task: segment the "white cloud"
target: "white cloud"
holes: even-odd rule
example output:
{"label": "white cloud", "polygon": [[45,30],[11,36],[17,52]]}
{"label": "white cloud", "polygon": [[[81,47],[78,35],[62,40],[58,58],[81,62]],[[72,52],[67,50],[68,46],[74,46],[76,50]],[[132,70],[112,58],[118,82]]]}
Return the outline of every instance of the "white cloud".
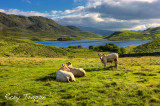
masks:
{"label": "white cloud", "polygon": [[[76,8],[68,10],[61,11],[57,10],[53,10],[49,12],[42,12],[44,13],[33,11],[21,11],[16,9],[12,9],[6,10],[0,9],[0,11],[4,12],[8,14],[12,14],[30,16],[38,16],[49,17],[56,21],[57,22],[64,25],[70,25],[81,26],[97,28],[105,30],[128,30],[143,30],[150,27],[155,27],[160,26],[160,11],[159,13],[160,7],[160,1],[156,0],[85,0],[86,1],[87,1],[85,5],[81,6],[77,6]],[[78,0],[74,0],[74,2],[84,2],[84,0]]]}
{"label": "white cloud", "polygon": [[5,10],[1,9],[0,8],[0,12],[6,13],[5,12]]}
{"label": "white cloud", "polygon": [[34,11],[21,11],[17,9],[13,9],[5,10],[1,9],[2,11],[3,12],[9,14],[21,15],[28,16],[44,16],[42,17],[51,16],[47,13],[42,13]]}

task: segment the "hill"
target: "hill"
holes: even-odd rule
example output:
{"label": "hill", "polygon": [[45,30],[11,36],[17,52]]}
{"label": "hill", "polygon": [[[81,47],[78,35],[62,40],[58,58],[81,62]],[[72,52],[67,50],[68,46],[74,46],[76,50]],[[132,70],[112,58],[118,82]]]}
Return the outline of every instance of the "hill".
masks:
{"label": "hill", "polygon": [[137,53],[147,53],[156,52],[160,52],[160,39],[156,39],[148,43],[142,45],[136,46],[138,47],[133,48],[133,51]]}
{"label": "hill", "polygon": [[39,16],[35,16],[27,17],[19,15],[8,15],[4,13],[0,13],[0,34],[6,36],[13,36],[19,38],[24,37],[28,38],[35,37],[43,38],[56,39],[59,37],[77,37],[82,38],[86,37],[91,38],[101,38],[102,36],[98,34],[91,32],[78,30],[78,28],[72,26],[72,28],[70,27],[66,27],[58,24],[54,21],[51,19],[46,18]]}
{"label": "hill", "polygon": [[[2,86],[0,86],[1,91],[0,96],[0,106],[34,106],[38,105],[43,106],[52,106],[63,105],[67,106],[74,105],[72,106],[79,105],[85,106],[88,105],[95,105],[100,106],[102,105],[115,106],[115,105],[120,106],[132,105],[139,106],[159,106],[160,102],[160,72],[159,68],[160,62],[160,57],[148,57],[120,58],[119,61],[120,62],[117,69],[113,68],[114,64],[109,63],[106,70],[104,69],[102,64],[99,58],[95,55],[96,58],[77,58],[73,59],[65,58],[27,58],[21,57],[17,58],[13,57],[8,58],[6,57],[0,57],[0,81]],[[80,67],[86,70],[86,76],[82,77],[76,78],[76,82],[66,83],[56,81],[56,73],[59,68],[68,61],[72,62],[75,67]],[[8,93],[8,101],[5,97]],[[44,99],[41,97],[45,97]]]}
{"label": "hill", "polygon": [[44,57],[53,58],[65,58],[67,57],[72,58],[76,58],[93,57],[97,57],[98,52],[90,50],[85,48],[77,49],[63,47],[59,47],[49,46],[33,42],[33,41],[26,39],[19,39],[11,37],[4,37],[0,36],[0,57],[31,57],[46,58]]}
{"label": "hill", "polygon": [[104,39],[111,40],[123,40],[121,41],[126,40],[150,40],[158,38],[160,38],[160,34],[153,34],[141,32],[133,31],[126,30],[122,31],[117,31],[112,34],[113,35],[108,35],[104,37]]}
{"label": "hill", "polygon": [[114,33],[114,31],[108,30],[106,30],[94,28],[81,26],[77,26],[78,28],[85,31],[89,31],[97,33],[104,36],[106,35],[110,35],[110,34]]}
{"label": "hill", "polygon": [[142,32],[146,33],[149,33],[160,34],[160,27],[155,27],[157,28],[149,28],[146,30]]}
{"label": "hill", "polygon": [[70,50],[67,48],[56,47],[44,45],[32,42],[33,41],[21,40],[20,40],[8,37],[0,37],[0,57],[62,57],[67,56],[67,55],[72,53],[71,50]]}

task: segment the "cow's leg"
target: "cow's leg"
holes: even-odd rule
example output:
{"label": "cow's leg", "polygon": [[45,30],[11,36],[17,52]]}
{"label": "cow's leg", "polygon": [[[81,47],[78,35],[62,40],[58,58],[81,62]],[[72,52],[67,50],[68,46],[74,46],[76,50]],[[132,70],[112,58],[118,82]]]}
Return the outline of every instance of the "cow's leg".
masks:
{"label": "cow's leg", "polygon": [[69,84],[70,80],[69,79],[71,78],[67,77],[67,81]]}
{"label": "cow's leg", "polygon": [[119,60],[115,59],[115,67],[117,68],[118,61]]}
{"label": "cow's leg", "polygon": [[104,63],[104,69],[106,69],[106,63]]}

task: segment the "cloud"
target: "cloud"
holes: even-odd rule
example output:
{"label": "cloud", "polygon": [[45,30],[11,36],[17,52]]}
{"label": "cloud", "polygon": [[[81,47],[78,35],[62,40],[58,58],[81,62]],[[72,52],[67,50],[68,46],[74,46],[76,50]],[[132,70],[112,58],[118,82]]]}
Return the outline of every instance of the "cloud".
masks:
{"label": "cloud", "polygon": [[0,8],[0,12],[6,13],[5,12],[5,10],[1,9]]}
{"label": "cloud", "polygon": [[0,13],[1,12],[9,14],[21,15],[28,16],[42,16],[44,17],[51,16],[47,13],[42,13],[34,11],[21,11],[17,9],[12,9],[6,10],[0,9]]}
{"label": "cloud", "polygon": [[96,13],[94,12],[98,13],[97,12],[101,14],[101,17],[105,18],[106,17],[110,17],[118,19],[123,19],[127,20],[136,19],[144,19],[159,18],[160,16],[160,12],[157,10],[160,10],[160,1],[154,0],[96,0],[94,3],[93,1],[88,3],[88,7],[86,7],[86,11]]}
{"label": "cloud", "polygon": [[[56,20],[59,23],[64,25],[68,25],[70,24],[80,26],[84,26],[97,28],[109,30],[122,30],[126,29],[133,30],[141,30],[145,29],[149,27],[155,27],[159,26],[160,21],[155,22],[155,21],[152,20],[159,19],[160,19],[160,11],[159,13],[160,7],[160,1],[156,0],[88,0],[86,6],[81,6],[84,8],[79,9],[75,8],[71,10],[65,10],[64,12],[60,12],[62,13],[60,17],[53,17],[52,19]],[[82,0],[75,0],[75,2],[79,2]]]}
{"label": "cloud", "polygon": [[17,9],[12,9],[6,10],[0,9],[1,12],[4,12],[8,14],[12,14],[30,16],[40,16],[47,17],[51,18],[60,24],[65,25],[69,25],[82,26],[89,27],[106,30],[114,30],[112,31],[119,30],[144,30],[147,28],[160,26],[160,11],[159,13],[160,7],[160,0],[74,0],[75,3],[80,2],[87,3],[84,5],[78,6],[75,8],[69,10],[69,9],[63,11],[59,10],[52,10],[49,12],[42,12],[44,13],[33,11],[21,11]]}

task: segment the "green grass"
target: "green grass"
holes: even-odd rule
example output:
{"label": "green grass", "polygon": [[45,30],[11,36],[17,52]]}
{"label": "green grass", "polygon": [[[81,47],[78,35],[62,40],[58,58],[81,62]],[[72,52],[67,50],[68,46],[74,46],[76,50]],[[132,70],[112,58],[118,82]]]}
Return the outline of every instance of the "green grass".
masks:
{"label": "green grass", "polygon": [[68,48],[61,48],[49,46],[36,43],[29,40],[20,40],[8,37],[0,37],[0,56],[15,57],[64,57],[70,54],[72,54],[72,50],[71,52]]}
{"label": "green grass", "polygon": [[[53,47],[35,43],[33,41],[26,39],[20,40],[8,37],[0,37],[0,105],[4,106],[6,105],[10,106],[47,105],[112,105],[160,105],[160,57],[137,57],[120,58],[118,68],[113,68],[114,64],[107,64],[107,68],[108,69],[104,70],[103,65],[97,56],[98,52],[83,48],[79,49],[65,48]],[[76,82],[67,83],[63,82],[56,82],[56,72],[61,66],[61,65],[66,63],[69,61],[73,63],[73,67],[82,68],[86,70],[86,77],[76,78]],[[41,96],[45,97],[45,99],[33,100],[36,96],[40,97]],[[9,92],[12,97],[7,100],[5,97]],[[127,49],[129,52],[133,50],[133,47]],[[25,94],[28,94],[30,98],[25,98]],[[111,52],[100,52],[105,54],[109,54]],[[16,98],[13,97],[19,97],[19,100]]]}
{"label": "green grass", "polygon": [[[13,57],[0,57],[0,84],[1,82],[0,90],[1,88],[0,97],[0,105],[13,105],[17,106],[30,105],[124,105],[159,105],[160,103],[160,57],[156,57],[126,58],[119,58],[119,64],[117,69],[113,68],[114,64],[107,64],[107,69],[104,71],[103,66],[98,57],[96,58],[35,58]],[[86,69],[86,77],[76,78],[76,82],[67,83],[55,81],[55,74],[57,70],[61,67],[61,64],[64,64],[69,61],[72,62],[74,67],[80,67]],[[36,101],[29,99],[25,99],[24,94],[27,94],[30,93],[30,96],[45,96],[46,98],[42,100]],[[13,96],[21,96],[17,103],[16,100],[6,100],[5,95],[9,93]]]}
{"label": "green grass", "polygon": [[[94,58],[96,57],[98,52],[92,51],[85,48],[77,49],[68,48],[64,47],[57,47],[49,46],[41,44],[39,44],[27,39],[16,39],[8,37],[4,37],[0,36],[0,57],[48,57],[52,58],[59,57],[80,58],[78,57],[83,58],[90,57]],[[107,53],[109,52],[105,52],[103,53]]]}
{"label": "green grass", "polygon": [[160,38],[160,34],[154,34],[141,32],[133,31],[126,30],[122,31],[117,31],[115,32],[111,35],[105,36],[104,39],[111,40],[119,41],[122,40],[120,41],[131,40],[151,40],[155,39]]}
{"label": "green grass", "polygon": [[133,51],[137,53],[147,53],[156,52],[160,52],[160,39],[156,39],[152,41],[142,45],[136,46],[138,47],[133,48]]}

